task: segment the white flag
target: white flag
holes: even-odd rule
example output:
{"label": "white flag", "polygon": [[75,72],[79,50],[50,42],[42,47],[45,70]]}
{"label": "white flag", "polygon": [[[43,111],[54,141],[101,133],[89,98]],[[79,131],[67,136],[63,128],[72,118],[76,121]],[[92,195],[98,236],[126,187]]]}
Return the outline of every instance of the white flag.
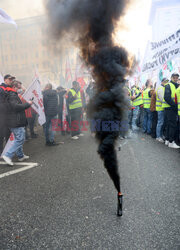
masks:
{"label": "white flag", "polygon": [[8,16],[6,12],[0,8],[0,23],[7,23],[15,25],[16,29],[17,27],[17,25],[15,21],[9,16]]}
{"label": "white flag", "polygon": [[15,134],[11,133],[9,138],[7,142],[1,155],[1,158],[4,154],[5,155],[6,151],[7,153],[9,149],[13,146],[15,138],[14,139],[14,135]]}
{"label": "white flag", "polygon": [[0,84],[4,83],[4,79],[1,73],[0,74]]}
{"label": "white flag", "polygon": [[37,112],[39,116],[38,120],[40,125],[43,125],[46,121],[44,110],[43,100],[43,96],[42,94],[40,82],[38,78],[35,78],[32,83],[25,92],[22,97],[23,97],[24,100],[28,102],[28,101],[32,100],[33,101],[32,108]]}

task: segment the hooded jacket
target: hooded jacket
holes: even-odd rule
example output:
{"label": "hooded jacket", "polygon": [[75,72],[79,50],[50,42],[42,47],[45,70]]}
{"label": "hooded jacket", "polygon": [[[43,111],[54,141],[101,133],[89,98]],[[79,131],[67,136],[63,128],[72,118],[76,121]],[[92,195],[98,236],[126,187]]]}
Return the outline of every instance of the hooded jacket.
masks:
{"label": "hooded jacket", "polygon": [[47,116],[53,117],[57,115],[58,111],[58,98],[56,90],[48,89],[43,92],[43,98],[45,114]]}

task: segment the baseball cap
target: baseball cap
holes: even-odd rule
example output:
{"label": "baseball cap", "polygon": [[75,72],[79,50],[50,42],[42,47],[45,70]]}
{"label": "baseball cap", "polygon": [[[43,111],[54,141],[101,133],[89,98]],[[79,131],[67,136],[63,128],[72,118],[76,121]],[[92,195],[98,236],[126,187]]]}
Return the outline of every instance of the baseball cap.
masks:
{"label": "baseball cap", "polygon": [[178,78],[179,76],[180,75],[176,72],[172,74],[171,77],[177,76]]}
{"label": "baseball cap", "polygon": [[169,81],[168,78],[164,77],[166,78],[163,78],[161,82],[168,82]]}
{"label": "baseball cap", "polygon": [[11,74],[8,74],[4,76],[4,80],[9,79],[10,79],[14,80],[15,78],[16,77],[9,75]]}

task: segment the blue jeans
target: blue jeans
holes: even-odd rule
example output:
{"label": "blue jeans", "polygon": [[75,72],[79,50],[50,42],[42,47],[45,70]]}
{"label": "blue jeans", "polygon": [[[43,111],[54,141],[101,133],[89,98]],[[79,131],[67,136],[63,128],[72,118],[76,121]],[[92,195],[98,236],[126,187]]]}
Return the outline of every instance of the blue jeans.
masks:
{"label": "blue jeans", "polygon": [[158,121],[156,129],[156,133],[158,139],[159,138],[161,137],[162,139],[162,130],[164,122],[164,111],[158,111]]}
{"label": "blue jeans", "polygon": [[5,156],[6,156],[12,159],[15,154],[16,154],[18,158],[22,158],[24,156],[23,149],[23,145],[25,141],[25,128],[23,127],[19,127],[17,128],[12,128],[10,129],[13,134],[14,134],[14,138],[15,138],[14,142],[12,146],[5,154]]}
{"label": "blue jeans", "polygon": [[144,108],[144,115],[143,126],[143,130],[144,134],[146,131],[149,135],[151,133],[152,119],[152,111],[151,113],[150,109],[146,108]]}
{"label": "blue jeans", "polygon": [[56,119],[56,117],[48,116],[46,116],[46,122],[43,126],[45,136],[46,140],[46,143],[51,142],[55,141],[54,140],[55,131],[53,131],[52,126],[52,120],[55,119]]}
{"label": "blue jeans", "polygon": [[134,110],[133,108],[132,121],[132,130],[137,130],[138,128],[136,124],[139,111],[139,106],[135,106]]}

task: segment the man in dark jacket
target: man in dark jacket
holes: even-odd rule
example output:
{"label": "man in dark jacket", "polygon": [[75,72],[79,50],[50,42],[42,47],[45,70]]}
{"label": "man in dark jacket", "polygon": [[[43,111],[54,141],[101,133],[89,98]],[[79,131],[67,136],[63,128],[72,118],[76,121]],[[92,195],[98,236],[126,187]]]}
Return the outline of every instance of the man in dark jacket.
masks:
{"label": "man in dark jacket", "polygon": [[26,156],[23,151],[23,146],[25,139],[25,127],[27,124],[27,122],[25,114],[25,109],[29,108],[32,104],[31,100],[27,103],[22,104],[22,103],[18,95],[17,90],[18,89],[17,82],[13,82],[15,83],[12,83],[12,88],[8,88],[8,92],[7,99],[8,104],[7,125],[11,131],[14,135],[14,142],[12,146],[3,156],[3,158],[7,164],[13,166],[12,157],[13,159],[14,154],[16,154],[18,158],[19,161],[22,161],[26,159],[29,159],[29,156]]}
{"label": "man in dark jacket", "polygon": [[11,86],[12,81],[16,78],[12,76],[8,74],[9,75],[5,75],[4,80],[4,84],[3,82],[0,86],[0,154],[1,156],[3,149],[3,145],[4,139],[5,137],[6,141],[8,140],[10,135],[10,131],[6,125],[6,121],[7,107],[7,88]]}
{"label": "man in dark jacket", "polygon": [[166,126],[165,139],[165,145],[169,146],[168,147],[177,149],[180,148],[180,146],[176,144],[176,140],[177,124],[178,108],[176,103],[175,102],[175,94],[176,90],[178,87],[178,83],[179,74],[177,73],[173,73],[171,77],[171,82],[166,84],[165,86],[164,101],[163,106],[164,104],[165,112],[165,122]]}
{"label": "man in dark jacket", "polygon": [[[44,127],[44,131],[46,139],[46,145],[49,146],[54,146],[59,144],[54,142],[54,132],[52,126],[53,119],[57,119],[56,118],[58,111],[58,98],[56,90],[53,90],[52,88],[52,84],[48,83],[45,87],[45,89],[43,93],[43,98],[45,114],[46,118],[46,122],[43,127]],[[50,128],[52,130],[49,132]]]}

